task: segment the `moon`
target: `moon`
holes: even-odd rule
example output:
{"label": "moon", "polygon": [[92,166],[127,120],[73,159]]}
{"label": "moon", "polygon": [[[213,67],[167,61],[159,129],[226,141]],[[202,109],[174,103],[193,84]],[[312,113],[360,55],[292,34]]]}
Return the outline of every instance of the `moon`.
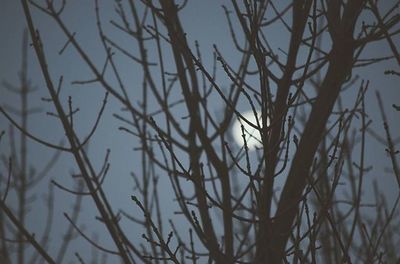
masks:
{"label": "moon", "polygon": [[[244,128],[244,132],[247,144],[249,150],[253,150],[257,147],[262,147],[261,140],[261,135],[259,131],[248,124],[244,120],[240,120],[240,122],[237,118],[232,127],[232,135],[236,143],[240,146],[244,146],[244,141],[243,141],[241,125],[243,124]],[[256,118],[252,110],[241,113],[242,116],[255,125],[257,125]],[[257,117],[260,124],[262,123],[261,116],[261,112],[257,110]],[[267,125],[269,125],[269,119],[267,119]]]}

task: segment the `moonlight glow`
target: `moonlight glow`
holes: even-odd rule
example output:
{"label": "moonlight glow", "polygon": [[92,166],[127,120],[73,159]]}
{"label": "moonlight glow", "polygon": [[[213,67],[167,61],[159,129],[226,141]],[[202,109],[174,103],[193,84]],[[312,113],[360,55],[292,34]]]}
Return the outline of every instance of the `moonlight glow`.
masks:
{"label": "moonlight glow", "polygon": [[[243,146],[244,144],[243,138],[242,135],[241,124],[243,124],[245,132],[246,140],[249,150],[253,150],[256,147],[260,147],[261,145],[261,135],[259,131],[248,124],[245,121],[241,120],[236,120],[232,128],[232,133],[235,141],[239,146]],[[249,111],[242,113],[242,116],[255,125],[257,125],[256,118],[253,112],[254,111]],[[261,120],[261,112],[257,111],[257,116],[261,126],[262,121]],[[267,124],[269,124],[269,120],[267,118]]]}

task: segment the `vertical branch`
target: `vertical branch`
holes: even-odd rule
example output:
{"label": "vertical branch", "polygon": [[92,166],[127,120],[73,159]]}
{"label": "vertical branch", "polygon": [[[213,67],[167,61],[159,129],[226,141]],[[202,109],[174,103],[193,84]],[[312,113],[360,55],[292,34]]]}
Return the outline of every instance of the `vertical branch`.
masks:
{"label": "vertical branch", "polygon": [[274,263],[279,263],[282,259],[293,221],[296,214],[298,204],[301,200],[302,195],[311,166],[324,129],[343,84],[350,73],[353,65],[353,55],[354,49],[353,34],[355,23],[363,5],[364,1],[353,1],[345,6],[343,20],[339,26],[332,28],[331,32],[335,34],[331,51],[329,65],[325,78],[322,84],[322,89],[319,93],[313,106],[309,117],[306,124],[289,172],[288,177],[283,189],[276,214],[276,219],[273,225],[273,233],[272,240],[275,243],[274,248],[278,253],[273,256]]}
{"label": "vertical branch", "polygon": [[[233,253],[232,245],[233,241],[232,219],[229,215],[231,209],[229,176],[224,166],[217,156],[201,124],[199,109],[199,98],[196,75],[190,51],[185,39],[183,31],[177,17],[175,4],[171,1],[161,2],[166,19],[166,26],[170,35],[177,70],[186,104],[190,114],[189,137],[189,154],[195,185],[197,199],[201,218],[208,243],[206,246],[209,248],[214,259],[221,261],[225,258],[219,253],[218,244],[212,222],[209,213],[206,196],[202,189],[204,185],[200,170],[199,158],[199,150],[196,143],[196,134],[198,135],[209,157],[210,161],[214,164],[214,168],[218,171],[224,170],[219,176],[222,184],[223,200],[224,229],[225,245],[228,257],[232,257]],[[190,85],[186,77],[184,63],[188,68],[191,81],[192,89],[190,89]]]}
{"label": "vertical branch", "polygon": [[[21,133],[20,138],[20,151],[19,156],[20,156],[18,176],[18,204],[19,202],[18,211],[18,218],[22,225],[25,225],[26,207],[26,192],[27,188],[26,184],[27,174],[27,136],[23,133]],[[28,92],[27,71],[27,60],[28,38],[28,33],[24,32],[23,38],[22,51],[22,62],[20,75],[21,85],[21,90],[20,94],[21,100],[21,126],[22,130],[27,131],[27,121],[28,113],[27,96]],[[18,244],[18,263],[23,264],[24,262],[24,250],[25,244],[22,242]],[[19,232],[17,235],[17,241],[23,241],[23,234]]]}

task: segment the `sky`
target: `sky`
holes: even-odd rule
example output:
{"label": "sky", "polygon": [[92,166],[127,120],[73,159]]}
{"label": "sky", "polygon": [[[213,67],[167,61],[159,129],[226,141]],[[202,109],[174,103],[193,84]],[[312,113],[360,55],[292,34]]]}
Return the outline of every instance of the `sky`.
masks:
{"label": "sky", "polygon": [[[81,108],[75,122],[78,134],[85,136],[91,128],[101,105],[105,93],[98,83],[82,86],[73,84],[74,81],[88,80],[92,78],[90,71],[70,46],[60,55],[58,54],[67,40],[51,19],[32,8],[34,20],[42,36],[51,74],[55,80],[64,75],[64,85],[62,96],[66,107],[68,96],[72,96],[74,105]],[[103,161],[107,148],[111,150],[111,168],[104,185],[112,205],[116,208],[122,208],[133,213],[139,213],[129,198],[134,192],[130,172],[140,172],[139,155],[132,150],[139,145],[137,140],[117,130],[121,123],[111,116],[115,113],[121,113],[121,107],[115,99],[110,96],[104,115],[89,147],[89,152],[95,165],[99,168]],[[240,57],[234,49],[221,5],[225,5],[232,9],[229,1],[207,1],[189,1],[186,7],[180,14],[189,42],[194,46],[195,39],[199,41],[205,66],[211,70],[213,47],[214,43],[231,64],[238,65]],[[18,73],[21,63],[21,42],[26,23],[19,0],[2,0],[0,4],[0,81],[15,84],[19,82]],[[382,136],[384,131],[381,123],[375,95],[375,90],[381,93],[389,120],[399,120],[399,114],[392,109],[391,104],[400,104],[400,94],[398,78],[382,74],[387,69],[398,69],[394,59],[381,64],[355,70],[354,74],[359,74],[361,79],[370,80],[370,87],[367,97],[368,116],[374,120],[373,126]],[[28,48],[28,75],[32,85],[38,88],[29,98],[29,106],[41,108],[41,112],[33,114],[28,124],[30,133],[50,142],[59,143],[63,136],[63,131],[58,121],[45,113],[53,110],[52,105],[43,103],[40,99],[48,96],[33,48]],[[102,65],[105,57],[96,29],[95,14],[93,10],[94,1],[84,0],[68,0],[63,17],[72,32],[76,32],[76,38],[97,65]],[[77,170],[71,157],[63,154],[50,174],[29,195],[36,193],[36,201],[32,203],[26,227],[40,234],[45,228],[45,206],[42,195],[47,192],[50,179],[72,187],[74,181],[69,175]],[[390,202],[397,193],[397,188],[392,176],[383,172],[389,165],[383,146],[372,138],[367,141],[366,161],[374,167],[369,182],[376,177]],[[70,212],[74,196],[56,189],[55,201],[54,234],[52,238],[51,250],[57,250],[63,230],[67,223],[62,213]],[[91,235],[97,233],[98,238],[105,247],[114,247],[108,237],[102,235],[102,225],[94,219],[98,214],[89,198],[85,196],[78,222]],[[111,1],[101,0],[100,8],[105,30],[126,47],[132,48],[133,52],[138,50],[125,35],[116,32],[111,25],[105,22],[116,18]],[[55,153],[31,140],[28,145],[29,157],[29,164],[41,169]],[[118,61],[122,77],[128,86],[142,83],[137,73],[140,69],[121,56]],[[185,222],[174,215],[170,202],[173,198],[165,176],[161,180],[160,194],[165,202],[163,213],[178,223]],[[76,239],[67,254],[65,263],[76,262],[74,252],[78,251],[89,260],[92,253],[87,242],[82,239]],[[275,47],[285,46],[288,42],[287,34],[283,34],[278,26],[271,29],[268,36]],[[18,106],[19,98],[2,87],[0,89],[0,106]],[[363,53],[365,57],[390,55],[390,51],[386,43],[373,45]],[[344,105],[351,105],[355,99],[355,89],[350,89],[343,99]],[[225,89],[231,84],[219,68],[217,80]],[[396,139],[400,134],[400,122],[393,121],[390,128]],[[6,136],[0,143],[0,153],[7,156],[9,152]],[[169,69],[173,69],[173,59],[165,44],[166,64]],[[212,111],[217,114],[222,108],[220,100],[216,99],[212,103]],[[8,131],[9,124],[4,117],[0,115],[0,130]],[[131,90],[131,98],[141,98],[141,92],[139,88]],[[238,107],[240,111],[249,110],[249,105],[243,101]],[[11,194],[7,203],[12,207],[16,200]],[[372,191],[368,184],[365,190],[367,198]],[[142,230],[132,230],[132,235],[141,234]],[[178,108],[176,114],[186,116]],[[5,173],[4,163],[0,170]],[[399,44],[399,37],[394,40]],[[123,227],[129,226],[124,222]]]}

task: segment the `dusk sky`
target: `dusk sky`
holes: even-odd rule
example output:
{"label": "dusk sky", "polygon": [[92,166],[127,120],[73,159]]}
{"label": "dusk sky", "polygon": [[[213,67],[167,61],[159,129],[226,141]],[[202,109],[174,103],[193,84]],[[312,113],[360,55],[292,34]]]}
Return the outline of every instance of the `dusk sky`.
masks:
{"label": "dusk sky", "polygon": [[[61,94],[63,106],[68,108],[68,96],[72,97],[74,107],[80,108],[74,119],[76,132],[83,138],[88,134],[102,105],[105,92],[99,83],[80,85],[75,81],[86,81],[94,78],[90,70],[70,44],[59,56],[67,40],[53,20],[31,6],[34,21],[42,39],[54,84],[62,74],[64,79]],[[116,213],[120,208],[133,215],[142,215],[129,197],[135,194],[131,172],[141,174],[140,154],[133,150],[139,146],[138,139],[120,130],[122,123],[112,116],[116,113],[124,115],[121,104],[110,95],[103,116],[88,148],[89,156],[98,171],[101,167],[108,149],[110,149],[110,169],[103,186]],[[179,14],[190,45],[195,49],[195,41],[199,42],[204,66],[212,72],[214,44],[234,69],[238,67],[241,56],[234,48],[222,5],[232,10],[231,1],[201,1],[188,1],[187,5]],[[353,76],[359,75],[359,80],[352,87],[345,91],[341,99],[344,108],[351,107],[354,103],[361,80],[370,81],[366,102],[368,117],[374,121],[370,127],[385,139],[384,131],[375,92],[381,93],[393,138],[398,142],[400,134],[400,113],[395,111],[391,104],[400,105],[400,91],[398,75],[383,75],[386,69],[400,69],[393,58],[377,64],[354,69]],[[18,73],[21,67],[23,33],[27,27],[20,1],[2,0],[0,4],[0,82],[19,86]],[[39,138],[54,144],[65,143],[64,131],[58,119],[45,113],[55,111],[52,104],[43,102],[41,98],[49,96],[33,47],[28,47],[28,77],[32,86],[38,89],[29,95],[29,108],[41,110],[29,117],[28,126],[29,132]],[[99,39],[94,9],[94,0],[68,0],[62,18],[98,68],[105,62],[105,52]],[[70,176],[78,170],[70,154],[62,154],[55,166],[43,180],[29,193],[28,197],[34,196],[26,222],[27,229],[40,235],[46,227],[45,221],[47,212],[44,196],[52,179],[72,189],[76,181]],[[373,168],[368,172],[364,192],[365,202],[372,199],[372,180],[376,179],[391,205],[398,192],[398,187],[393,175],[387,172],[390,162],[383,145],[369,135],[366,146],[366,163]],[[76,197],[56,188],[54,200],[54,223],[49,246],[51,254],[57,252],[68,223],[62,212],[70,214]],[[80,215],[77,222],[90,237],[95,237],[105,248],[114,249],[114,245],[109,236],[103,232],[105,226],[95,219],[98,213],[90,197],[84,197]],[[126,86],[130,88],[129,93],[133,105],[139,105],[142,95],[142,74],[140,67],[119,53],[115,54],[119,70]],[[104,29],[107,34],[133,53],[138,53],[137,46],[132,40],[112,26],[108,21],[119,19],[115,14],[113,1],[100,0],[100,13]],[[177,208],[167,175],[160,173],[160,192],[163,214],[172,219],[182,232],[187,232],[187,222],[174,212]],[[28,147],[28,164],[39,172],[56,152],[29,140]],[[88,242],[78,236],[71,245],[63,263],[76,263],[75,252],[79,252],[89,263],[93,250]],[[289,35],[278,25],[269,29],[267,36],[279,56],[285,56],[278,48],[287,49]],[[6,109],[21,107],[18,95],[8,91],[3,84],[0,88],[0,106]],[[361,58],[381,57],[390,56],[391,52],[387,43],[383,41],[379,44],[373,44],[363,52]],[[9,137],[9,122],[0,113],[0,130],[7,132],[0,143],[0,154],[7,159],[10,154]],[[224,108],[223,102],[216,93],[210,100],[210,112],[218,117]],[[175,72],[175,66],[169,45],[164,43],[166,71]],[[218,63],[217,68],[217,82],[223,89],[229,89],[230,81]],[[133,228],[129,221],[122,219],[121,226],[140,241],[143,230]],[[185,118],[187,113],[183,106],[176,106],[173,113],[182,118],[182,125],[188,124]],[[17,205],[15,192],[11,192],[6,203],[12,208]],[[249,104],[243,99],[237,107],[243,112],[250,110]],[[149,108],[153,111],[159,110],[154,98],[150,98]],[[0,167],[2,178],[7,172],[7,164],[3,162]],[[148,52],[150,58],[157,59],[157,55],[150,45]],[[117,80],[110,75],[110,83],[116,84]],[[305,89],[312,90],[311,84],[305,83]],[[393,39],[399,47],[400,40],[398,36]],[[4,191],[4,180],[1,181],[0,192]],[[156,117],[157,121],[164,125],[162,117]],[[19,132],[14,128],[15,136],[19,139]],[[286,5],[290,1],[282,1],[282,7]],[[182,98],[177,89],[176,98]],[[360,123],[355,123],[355,129],[359,129]],[[394,1],[380,1],[390,4]],[[18,116],[12,115],[18,123]],[[235,27],[240,27],[235,19]]]}

